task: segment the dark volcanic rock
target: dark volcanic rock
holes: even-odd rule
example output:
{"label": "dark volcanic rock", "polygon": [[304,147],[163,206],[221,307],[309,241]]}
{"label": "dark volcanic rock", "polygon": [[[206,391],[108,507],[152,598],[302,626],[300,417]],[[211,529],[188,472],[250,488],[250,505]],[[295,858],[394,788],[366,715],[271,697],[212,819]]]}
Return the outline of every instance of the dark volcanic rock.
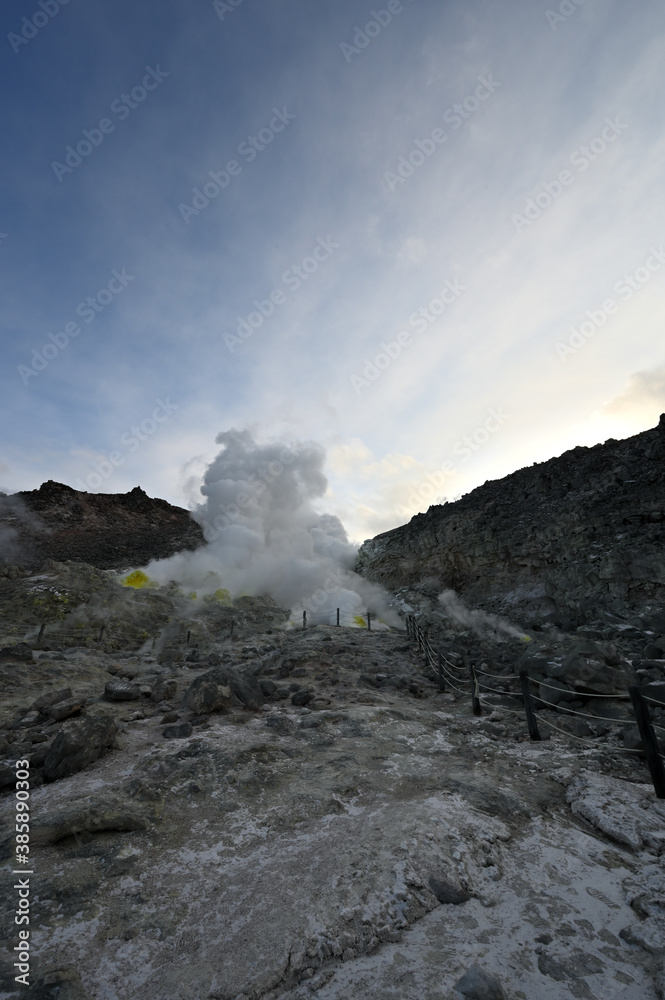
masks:
{"label": "dark volcanic rock", "polygon": [[48,709],[52,706],[72,698],[72,692],[70,688],[65,688],[41,696],[33,702],[31,709],[48,714]]}
{"label": "dark volcanic rock", "polygon": [[469,894],[458,886],[448,881],[442,881],[431,876],[428,884],[433,893],[441,904],[448,904],[459,905],[465,902],[470,898]]}
{"label": "dark volcanic rock", "polygon": [[497,979],[489,975],[477,965],[473,965],[465,975],[455,985],[454,989],[467,1000],[506,1000],[506,993]]}
{"label": "dark volcanic rock", "polygon": [[365,541],[359,552],[356,568],[360,574],[391,589],[431,584],[430,589],[454,589],[466,602],[513,616],[526,623],[549,619],[564,625],[569,616],[595,614],[604,609],[624,615],[648,607],[661,608],[665,600],[665,413],[657,427],[622,441],[612,439],[590,448],[579,446],[554,459],[522,469],[502,479],[486,483],[455,502],[433,507],[404,525]]}
{"label": "dark volcanic rock", "polygon": [[117,730],[115,722],[110,717],[98,717],[79,720],[58,734],[51,745],[44,763],[44,776],[46,781],[51,781],[79,771],[95,761],[105,752],[114,746]]}
{"label": "dark volcanic rock", "polygon": [[11,557],[12,564],[30,569],[40,567],[47,558],[58,561],[77,560],[104,569],[147,564],[150,560],[164,558],[184,549],[193,550],[204,543],[203,532],[187,511],[160,499],[151,499],[139,486],[125,494],[89,494],[49,480],[37,490],[20,492],[10,496],[0,497],[0,527],[13,536],[16,550]]}
{"label": "dark volcanic rock", "polygon": [[192,735],[193,729],[192,725],[188,722],[184,722],[179,725],[175,725],[167,726],[163,731],[164,738],[169,739],[183,739]]}
{"label": "dark volcanic rock", "polygon": [[21,642],[5,648],[0,649],[0,661],[21,662],[32,663],[33,659],[33,655],[31,647],[25,643]]}
{"label": "dark volcanic rock", "polygon": [[125,679],[114,679],[105,684],[105,697],[110,701],[114,702],[136,700],[140,698],[141,694],[140,688],[129,681]]}
{"label": "dark volcanic rock", "polygon": [[253,677],[245,676],[231,668],[217,667],[198,677],[186,692],[184,702],[187,708],[196,714],[204,714],[232,707],[232,695],[246,708],[258,710],[264,702],[264,696],[257,680]]}

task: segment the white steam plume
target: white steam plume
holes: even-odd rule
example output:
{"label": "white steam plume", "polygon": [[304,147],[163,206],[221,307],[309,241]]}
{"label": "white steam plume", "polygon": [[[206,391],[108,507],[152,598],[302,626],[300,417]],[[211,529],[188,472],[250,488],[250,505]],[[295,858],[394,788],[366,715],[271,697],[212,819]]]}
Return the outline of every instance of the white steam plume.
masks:
{"label": "white steam plume", "polygon": [[371,611],[396,625],[400,619],[387,609],[388,595],[382,588],[363,579],[352,571],[357,551],[349,542],[344,528],[338,517],[316,511],[315,502],[324,495],[328,483],[322,471],[326,453],[320,445],[311,442],[292,444],[258,444],[248,430],[231,430],[220,433],[215,440],[224,447],[206,470],[201,491],[206,500],[191,513],[203,528],[207,544],[194,552],[182,552],[170,558],[151,563],[146,572],[161,584],[173,580],[204,594],[224,586],[233,596],[267,594],[294,613],[311,612],[329,613],[338,608],[347,612]]}
{"label": "white steam plume", "polygon": [[460,624],[466,626],[479,633],[489,633],[496,635],[502,632],[511,636],[522,639],[527,638],[525,634],[506,620],[495,615],[487,613],[479,609],[470,609],[463,603],[454,590],[448,588],[438,596],[438,600],[444,609],[448,617]]}

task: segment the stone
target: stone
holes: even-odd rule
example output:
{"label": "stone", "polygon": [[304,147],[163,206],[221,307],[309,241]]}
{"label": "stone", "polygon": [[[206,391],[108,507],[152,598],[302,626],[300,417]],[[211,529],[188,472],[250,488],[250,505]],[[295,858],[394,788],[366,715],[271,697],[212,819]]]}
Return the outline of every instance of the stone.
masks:
{"label": "stone", "polygon": [[277,691],[277,686],[275,682],[268,679],[261,679],[259,682],[261,690],[265,697],[269,697],[273,696]]}
{"label": "stone", "polygon": [[431,890],[437,899],[442,904],[446,904],[459,905],[467,901],[470,897],[468,893],[459,886],[448,880],[444,881],[438,879],[434,877],[430,877],[428,883]]}
{"label": "stone", "polygon": [[464,976],[455,984],[454,989],[466,1000],[507,1000],[506,994],[498,979],[488,974],[475,963]]}
{"label": "stone", "polygon": [[81,698],[70,698],[51,706],[48,710],[48,717],[54,721],[62,721],[80,712],[85,703],[85,699]]}
{"label": "stone", "polygon": [[232,693],[230,685],[223,684],[207,673],[196,679],[186,692],[184,700],[185,707],[197,714],[209,713],[222,710],[227,711],[231,709]]}
{"label": "stone", "polygon": [[[45,694],[41,696],[33,702],[31,709],[41,711],[59,703],[72,698],[72,692],[70,688],[66,688],[57,691]],[[48,710],[43,713],[48,715]]]}
{"label": "stone", "polygon": [[16,779],[16,772],[15,768],[9,766],[8,764],[0,763],[0,790],[3,790],[7,788],[14,787]]}
{"label": "stone", "polygon": [[229,710],[232,706],[232,696],[245,708],[259,711],[264,701],[264,696],[256,677],[242,675],[231,667],[216,667],[196,679],[185,694],[184,705],[196,714],[201,714],[224,709]]}
{"label": "stone", "polygon": [[302,689],[293,693],[291,699],[291,703],[295,706],[305,706],[314,699],[315,695],[310,691],[306,689]]}
{"label": "stone", "polygon": [[54,781],[65,776],[82,770],[115,746],[117,730],[114,720],[106,716],[99,716],[94,718],[87,718],[76,721],[57,735],[50,746],[44,762],[44,777],[46,781]]}
{"label": "stone", "polygon": [[21,717],[13,723],[11,728],[15,730],[20,729],[28,728],[37,725],[44,721],[40,713],[35,711],[31,711]]}
{"label": "stone", "polygon": [[35,818],[31,824],[31,842],[42,845],[56,843],[70,836],[75,836],[84,833],[98,833],[104,831],[116,831],[121,832],[148,829],[151,819],[155,818],[159,796],[154,797],[151,805],[135,801],[108,790],[74,800],[62,806]]}
{"label": "stone", "polygon": [[625,726],[623,733],[623,741],[625,749],[634,750],[643,750],[643,743],[638,728],[635,724],[634,726]]}
{"label": "stone", "polygon": [[159,679],[153,687],[151,697],[153,702],[157,703],[173,699],[177,693],[177,681],[173,678],[169,679]]}
{"label": "stone", "polygon": [[169,739],[183,739],[192,735],[193,731],[192,725],[188,722],[184,722],[179,725],[175,725],[167,726],[163,731],[164,738]]}
{"label": "stone", "polygon": [[539,683],[538,696],[541,701],[556,705],[563,701],[572,701],[579,697],[577,693],[572,691],[570,687],[564,682],[555,678],[551,678]]}
{"label": "stone", "polygon": [[115,702],[138,700],[141,696],[140,688],[127,680],[123,679],[113,679],[105,684],[105,696],[107,700]]}
{"label": "stone", "polygon": [[295,723],[292,719],[285,715],[279,714],[268,715],[266,719],[266,726],[281,735],[290,735],[293,731],[295,727]]}
{"label": "stone", "polygon": [[577,691],[587,691],[600,694],[616,694],[616,677],[614,669],[596,660],[591,659],[580,652],[573,652],[565,657],[560,667],[550,671],[550,677],[562,680]]}
{"label": "stone", "polygon": [[33,652],[30,646],[24,642],[20,642],[4,648],[0,649],[0,661],[29,663],[33,663]]}
{"label": "stone", "polygon": [[171,724],[177,722],[180,718],[179,714],[175,711],[169,711],[164,714],[161,720],[161,724]]}
{"label": "stone", "polygon": [[40,743],[36,750],[33,747],[29,755],[31,769],[37,769],[42,767],[48,755],[50,748],[50,742]]}

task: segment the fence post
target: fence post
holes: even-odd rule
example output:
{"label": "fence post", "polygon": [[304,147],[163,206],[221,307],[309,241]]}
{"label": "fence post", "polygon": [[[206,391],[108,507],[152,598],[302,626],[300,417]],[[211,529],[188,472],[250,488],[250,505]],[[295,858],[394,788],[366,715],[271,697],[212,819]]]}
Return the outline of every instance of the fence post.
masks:
{"label": "fence post", "polygon": [[186,641],[188,646],[190,642],[191,632],[192,631],[188,631],[187,634],[187,639]]}
{"label": "fence post", "polygon": [[371,614],[369,610],[367,612],[367,618],[368,630],[371,631]]}
{"label": "fence post", "polygon": [[106,627],[104,624],[100,627],[100,631],[98,641],[102,642],[104,632]]}
{"label": "fence post", "polygon": [[38,643],[41,643],[44,634],[45,628],[45,624],[41,624],[37,640]]}
{"label": "fence post", "polygon": [[665,799],[665,770],[659,752],[658,745],[651,721],[648,705],[642,696],[640,688],[636,686],[630,686],[629,691],[645,753],[656,795],[660,799]]}
{"label": "fence post", "polygon": [[443,658],[440,646],[438,649],[438,684],[441,691],[445,691],[445,687],[443,673]]}
{"label": "fence post", "polygon": [[541,741],[541,736],[538,727],[533,705],[533,701],[529,687],[529,679],[527,671],[520,671],[520,679],[523,697],[523,701],[527,720],[530,738],[534,741]]}
{"label": "fence post", "polygon": [[339,626],[340,624],[340,610],[338,607],[336,610],[336,625]]}
{"label": "fence post", "polygon": [[474,715],[479,716],[481,715],[481,706],[479,698],[479,690],[477,678],[474,666],[470,662],[469,667],[471,686],[472,709]]}
{"label": "fence post", "polygon": [[422,651],[422,635],[419,624],[417,622],[415,625],[416,633],[416,637],[418,644],[419,650]]}
{"label": "fence post", "polygon": [[303,611],[303,630],[306,630],[306,622],[307,620],[306,611]]}

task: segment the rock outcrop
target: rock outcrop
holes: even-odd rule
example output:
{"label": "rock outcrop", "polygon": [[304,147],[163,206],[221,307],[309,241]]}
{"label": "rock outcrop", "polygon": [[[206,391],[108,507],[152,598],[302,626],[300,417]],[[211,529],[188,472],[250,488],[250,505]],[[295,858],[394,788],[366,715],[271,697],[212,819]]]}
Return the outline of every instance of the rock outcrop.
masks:
{"label": "rock outcrop", "polygon": [[603,608],[621,615],[664,606],[665,590],[665,413],[657,427],[621,441],[612,439],[593,447],[577,447],[554,459],[519,470],[501,480],[488,482],[454,503],[431,507],[405,525],[366,541],[359,551],[357,572],[393,590],[406,586],[418,589],[455,589],[467,603],[518,616],[525,623],[589,618]]}
{"label": "rock outcrop", "polygon": [[37,569],[48,559],[59,561],[74,560],[87,563],[102,570],[147,564],[152,559],[166,558],[183,549],[193,550],[204,543],[203,532],[187,511],[160,499],[150,498],[139,486],[125,494],[89,494],[49,480],[38,489],[0,497],[0,562],[27,569]]}

